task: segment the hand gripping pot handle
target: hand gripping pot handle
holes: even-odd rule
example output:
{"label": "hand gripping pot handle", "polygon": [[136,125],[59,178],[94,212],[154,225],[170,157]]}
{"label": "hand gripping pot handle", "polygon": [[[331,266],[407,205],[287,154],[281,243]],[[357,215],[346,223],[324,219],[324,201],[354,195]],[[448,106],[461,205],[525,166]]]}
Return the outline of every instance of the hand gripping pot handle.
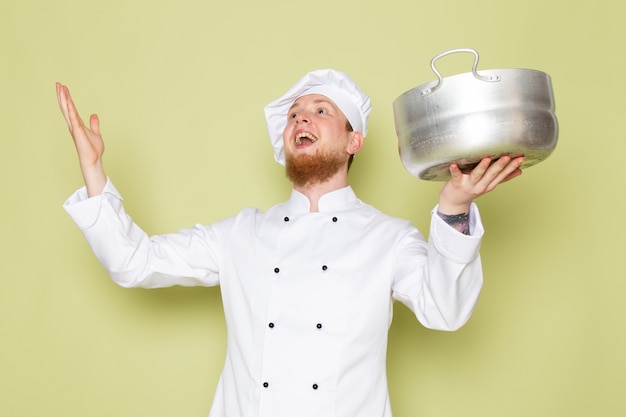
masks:
{"label": "hand gripping pot handle", "polygon": [[436,75],[438,79],[438,81],[436,85],[420,92],[421,96],[426,96],[433,93],[441,87],[443,83],[443,78],[442,76],[435,66],[435,62],[439,59],[450,54],[467,52],[473,54],[475,58],[472,68],[472,72],[475,78],[481,81],[488,82],[496,82],[500,81],[500,75],[482,75],[477,72],[477,70],[479,59],[479,55],[476,50],[469,48],[458,48],[442,52],[431,59],[430,66],[432,70]]}

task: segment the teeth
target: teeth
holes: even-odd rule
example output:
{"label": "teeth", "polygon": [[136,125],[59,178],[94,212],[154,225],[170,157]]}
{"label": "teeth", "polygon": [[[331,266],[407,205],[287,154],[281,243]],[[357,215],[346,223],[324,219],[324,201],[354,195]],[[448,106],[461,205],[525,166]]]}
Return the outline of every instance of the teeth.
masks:
{"label": "teeth", "polygon": [[318,140],[314,136],[307,132],[302,132],[298,134],[297,133],[295,140],[296,145],[298,145],[298,146],[302,144],[302,140],[303,138],[307,139],[313,143],[314,143]]}

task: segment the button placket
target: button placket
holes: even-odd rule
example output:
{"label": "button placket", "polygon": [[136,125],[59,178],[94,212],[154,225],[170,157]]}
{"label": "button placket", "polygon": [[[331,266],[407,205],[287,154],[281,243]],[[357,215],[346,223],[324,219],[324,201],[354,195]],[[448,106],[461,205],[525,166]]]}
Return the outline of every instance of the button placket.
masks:
{"label": "button placket", "polygon": [[[313,302],[324,296],[326,281],[333,278],[334,255],[327,253],[320,244],[305,240],[303,247],[309,255],[303,262],[297,262],[300,255],[292,255],[293,248],[302,241],[306,231],[312,228],[321,228],[324,234],[324,239],[332,238],[343,229],[337,216],[288,216],[284,214],[277,221],[283,225],[277,238],[276,255],[268,269],[273,271],[272,281],[279,294],[284,294],[285,289],[294,291],[296,282],[306,279],[306,295],[304,303],[299,304],[279,298],[279,302],[268,309],[264,322],[267,352],[272,357],[263,367],[259,384],[270,395],[270,380],[274,391],[293,380],[285,371],[284,364],[293,362],[295,358],[309,362],[298,379],[292,381],[299,386],[298,390],[307,390],[312,395],[319,397],[325,390],[320,386],[326,383],[329,365],[326,352],[331,349],[326,331],[331,329],[323,303]],[[308,347],[298,355],[283,351],[282,338],[289,336],[294,329],[307,335],[303,339]],[[298,313],[283,317],[289,311]],[[289,257],[284,256],[284,252],[289,252]]]}

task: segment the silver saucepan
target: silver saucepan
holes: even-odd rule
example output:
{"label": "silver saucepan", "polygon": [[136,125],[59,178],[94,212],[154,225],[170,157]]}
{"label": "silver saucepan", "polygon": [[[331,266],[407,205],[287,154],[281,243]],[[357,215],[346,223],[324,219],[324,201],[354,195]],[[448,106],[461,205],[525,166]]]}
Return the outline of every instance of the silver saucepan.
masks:
{"label": "silver saucepan", "polygon": [[[430,65],[438,80],[413,88],[400,96],[393,103],[394,118],[401,160],[407,170],[416,177],[425,180],[445,180],[449,178],[449,165],[454,162],[465,172],[470,171],[483,157],[490,157],[494,160],[505,155],[526,157],[521,169],[532,166],[546,159],[557,145],[558,125],[550,76],[542,71],[526,69],[502,69],[477,71],[479,56],[475,50],[463,48],[446,51],[434,57]],[[475,57],[472,72],[442,78],[434,63],[441,57],[457,52],[471,52]]]}

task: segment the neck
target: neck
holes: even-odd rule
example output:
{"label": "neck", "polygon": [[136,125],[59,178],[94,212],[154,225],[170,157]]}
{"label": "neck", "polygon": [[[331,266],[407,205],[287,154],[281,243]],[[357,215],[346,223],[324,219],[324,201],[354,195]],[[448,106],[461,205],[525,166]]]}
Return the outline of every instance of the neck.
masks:
{"label": "neck", "polygon": [[319,212],[319,201],[322,196],[330,192],[346,187],[348,184],[346,175],[343,176],[335,176],[329,180],[321,183],[307,184],[294,184],[294,189],[303,194],[309,199],[310,207],[310,212]]}

